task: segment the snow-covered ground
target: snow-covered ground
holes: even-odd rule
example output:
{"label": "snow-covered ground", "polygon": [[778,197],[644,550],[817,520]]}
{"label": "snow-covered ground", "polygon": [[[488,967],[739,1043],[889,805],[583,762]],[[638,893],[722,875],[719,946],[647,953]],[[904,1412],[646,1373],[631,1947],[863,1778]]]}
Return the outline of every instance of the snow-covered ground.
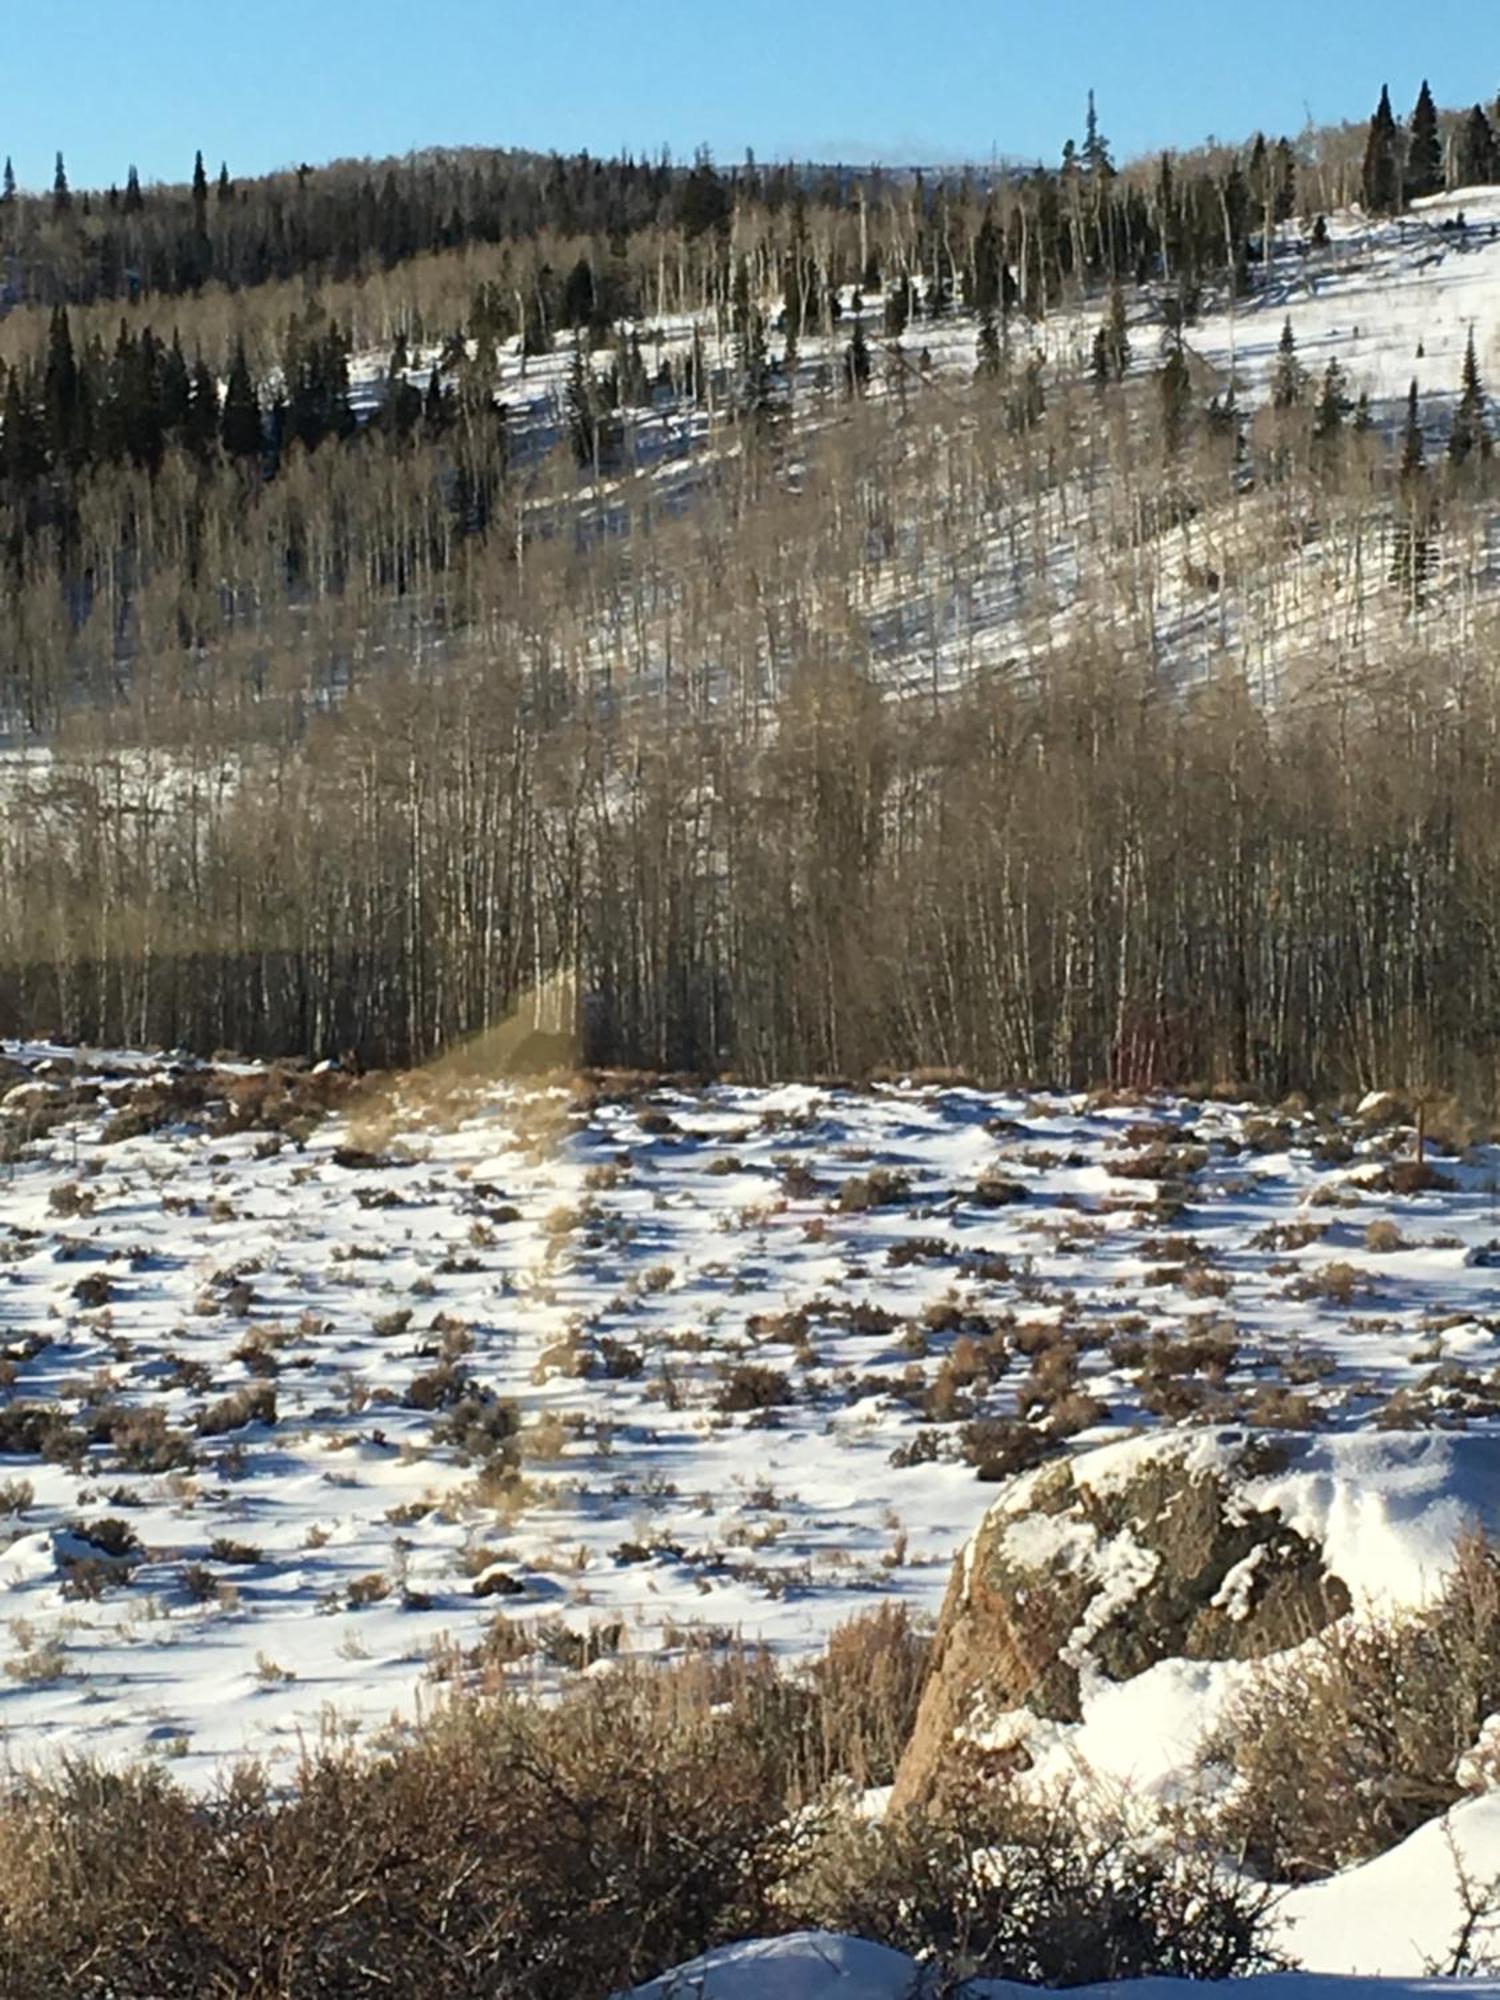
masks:
{"label": "snow-covered ground", "polygon": [[[805,1934],[728,1946],[636,1991],[633,2000],[922,2000],[924,1988],[919,1968],[905,1955],[868,1942],[821,1933]],[[1290,1973],[1257,1976],[1219,1985],[1161,1978],[1069,1989],[1080,2000],[1200,2000],[1204,1994],[1221,1993],[1228,2000],[1451,2000],[1453,1985],[1439,1977],[1361,1978]],[[1026,2000],[1043,1990],[1001,1980],[979,1980],[965,1989],[964,2000]],[[1482,1978],[1465,1981],[1462,1990],[1474,2000],[1493,2000],[1500,1991],[1500,1980]]]}
{"label": "snow-covered ground", "polygon": [[[335,1715],[367,1732],[406,1714],[500,1623],[487,1657],[542,1681],[590,1652],[650,1653],[737,1634],[803,1654],[853,1611],[894,1596],[927,1613],[993,1494],[965,1460],[966,1421],[1032,1408],[1032,1423],[1094,1443],[1181,1414],[1369,1436],[1362,1479],[1383,1494],[1344,1534],[1367,1535],[1361,1578],[1402,1557],[1401,1596],[1420,1594],[1429,1560],[1401,1534],[1402,1490],[1466,1505],[1485,1480],[1475,1455],[1500,1429],[1500,1328],[1486,1248],[1500,1238],[1500,1153],[1440,1162],[1452,1187],[1393,1194],[1410,1136],[1227,1105],[998,1096],[946,1088],[657,1090],[596,1100],[421,1076],[371,1088],[318,1126],[277,1132],[247,1109],[266,1080],[253,1068],[196,1077],[201,1102],[157,1106],[160,1127],[127,1137],[155,1073],[149,1059],[11,1047],[0,1273],[0,1508],[0,1615],[9,1630],[0,1718],[18,1762],[66,1749],[167,1755],[189,1780],[207,1780],[226,1754],[291,1745]],[[1460,1452],[1425,1427],[1467,1421]]]}

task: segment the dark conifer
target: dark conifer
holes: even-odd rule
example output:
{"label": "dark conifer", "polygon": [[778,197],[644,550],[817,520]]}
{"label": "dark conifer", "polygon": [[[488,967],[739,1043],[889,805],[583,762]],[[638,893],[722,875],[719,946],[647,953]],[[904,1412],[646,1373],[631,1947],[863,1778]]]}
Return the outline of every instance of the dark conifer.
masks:
{"label": "dark conifer", "polygon": [[200,354],[195,360],[191,378],[185,442],[195,456],[207,459],[219,442],[221,410],[218,385],[214,374]]}
{"label": "dark conifer", "polygon": [[1410,384],[1407,401],[1407,413],[1400,466],[1400,475],[1403,483],[1408,483],[1423,474],[1426,468],[1425,443],[1421,420],[1418,382],[1414,378]]}
{"label": "dark conifer", "polygon": [[1457,168],[1459,185],[1463,187],[1489,185],[1496,180],[1498,166],[1495,134],[1482,107],[1475,103],[1464,124],[1458,143]]}
{"label": "dark conifer", "polygon": [[1398,133],[1390,103],[1388,87],[1383,87],[1379,104],[1370,124],[1363,165],[1362,184],[1364,206],[1369,213],[1377,215],[1393,214],[1400,208],[1401,180]]}
{"label": "dark conifer", "polygon": [[1158,377],[1161,410],[1164,457],[1169,461],[1178,455],[1185,440],[1189,424],[1191,407],[1191,381],[1182,348],[1179,342],[1172,345]]}
{"label": "dark conifer", "polygon": [[63,154],[60,150],[56,156],[56,163],[53,190],[53,203],[54,211],[60,214],[66,212],[71,206],[71,194]]}
{"label": "dark conifer", "polygon": [[1271,398],[1274,409],[1285,410],[1292,408],[1301,400],[1303,381],[1301,366],[1297,358],[1292,324],[1289,316],[1285,319],[1279,345],[1278,356],[1271,387]]}
{"label": "dark conifer", "polygon": [[1486,412],[1484,391],[1477,364],[1472,326],[1468,335],[1462,371],[1460,394],[1449,439],[1448,456],[1455,465],[1462,465],[1474,456],[1488,458],[1491,447]]}
{"label": "dark conifer", "polygon": [[263,447],[261,410],[242,338],[235,346],[223,403],[220,434],[224,450],[230,457],[245,460],[258,457]]}
{"label": "dark conifer", "polygon": [[871,375],[871,358],[861,319],[857,316],[853,334],[845,355],[845,382],[847,394],[859,396],[865,393]]}
{"label": "dark conifer", "polygon": [[1408,200],[1441,193],[1444,183],[1442,147],[1436,109],[1428,83],[1424,78],[1412,116],[1407,154],[1405,187]]}
{"label": "dark conifer", "polygon": [[1313,423],[1313,439],[1326,450],[1336,448],[1352,408],[1348,395],[1345,374],[1337,358],[1332,358],[1325,371]]}
{"label": "dark conifer", "polygon": [[71,462],[81,444],[82,417],[80,382],[67,312],[59,305],[54,309],[50,323],[43,389],[47,443],[56,462]]}

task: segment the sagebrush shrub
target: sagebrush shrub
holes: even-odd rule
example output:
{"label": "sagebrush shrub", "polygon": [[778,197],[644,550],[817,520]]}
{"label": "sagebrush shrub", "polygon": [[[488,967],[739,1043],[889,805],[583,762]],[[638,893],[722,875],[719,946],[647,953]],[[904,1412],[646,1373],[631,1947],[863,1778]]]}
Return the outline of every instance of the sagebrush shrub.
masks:
{"label": "sagebrush shrub", "polygon": [[1265,1663],[1244,1693],[1230,1707],[1204,1751],[1206,1763],[1228,1768],[1233,1781],[1220,1819],[1226,1845],[1278,1880],[1312,1879],[1386,1851],[1465,1795],[1458,1770],[1487,1717],[1500,1709],[1500,1554],[1477,1538],[1464,1542],[1444,1593],[1425,1611],[1383,1620],[1340,1620],[1303,1649]]}

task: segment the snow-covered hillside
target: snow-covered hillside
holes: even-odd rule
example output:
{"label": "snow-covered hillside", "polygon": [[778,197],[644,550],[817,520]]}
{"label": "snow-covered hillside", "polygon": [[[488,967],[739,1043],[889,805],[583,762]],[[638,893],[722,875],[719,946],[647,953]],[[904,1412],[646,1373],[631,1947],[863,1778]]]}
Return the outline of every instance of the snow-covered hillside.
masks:
{"label": "snow-covered hillside", "polygon": [[[1013,313],[1007,331],[1012,383],[1035,361],[1048,399],[1076,405],[1066,451],[1050,436],[1046,469],[987,479],[972,444],[987,392],[998,408],[1010,389],[966,393],[975,371],[977,322],[963,307],[912,321],[898,343],[883,334],[883,295],[845,293],[839,327],[803,339],[792,374],[777,376],[796,465],[805,452],[811,478],[849,419],[843,365],[858,307],[872,358],[869,401],[902,416],[884,449],[891,527],[847,580],[875,669],[893,692],[925,696],[989,672],[1038,667],[1086,637],[1140,644],[1183,687],[1235,667],[1259,699],[1277,703],[1379,661],[1440,621],[1466,636],[1477,613],[1500,602],[1500,523],[1482,516],[1472,533],[1439,543],[1431,588],[1419,618],[1391,587],[1389,534],[1366,493],[1305,504],[1271,488],[1185,476],[1188,506],[1161,516],[1162,464],[1154,436],[1130,434],[1089,387],[1092,343],[1106,305],[1100,298],[1058,305],[1037,323]],[[1431,452],[1441,452],[1471,331],[1485,381],[1500,373],[1500,189],[1474,188],[1423,200],[1397,220],[1371,220],[1355,210],[1328,217],[1324,243],[1299,222],[1281,226],[1271,266],[1256,265],[1250,294],[1237,302],[1210,293],[1184,336],[1199,404],[1230,394],[1245,422],[1266,406],[1283,328],[1289,324],[1310,397],[1337,359],[1351,403],[1366,395],[1375,432],[1387,445],[1400,429],[1409,383],[1417,381]],[[581,475],[584,516],[620,527],[634,508],[688,506],[707,472],[737,460],[743,441],[729,414],[735,392],[735,337],[722,316],[696,326],[718,386],[706,411],[654,390],[650,403],[620,411],[621,455],[600,481]],[[545,447],[567,434],[571,340],[561,336],[553,354],[523,357],[515,343],[501,356],[497,394],[507,407],[522,495]],[[1173,281],[1130,293],[1130,389],[1162,367]],[[684,316],[634,328],[649,379],[691,350],[695,322]],[[641,627],[630,678],[650,690],[675,654],[667,621]],[[621,682],[617,636],[598,633],[598,673],[613,692]],[[385,357],[369,353],[359,362],[359,392],[368,405],[380,397]],[[558,493],[547,485],[522,504],[537,523],[552,520]],[[439,356],[436,348],[411,357],[414,387]],[[591,364],[602,371],[614,355],[601,345]]]}
{"label": "snow-covered hillside", "polygon": [[[1185,1417],[1347,1433],[1383,1426],[1338,1488],[1369,1487],[1360,1578],[1390,1569],[1397,1598],[1420,1596],[1438,1551],[1402,1540],[1401,1521],[1452,1488],[1451,1527],[1487,1485],[1475,1458],[1500,1420],[1500,1323],[1492,1313],[1500,1154],[1485,1148],[1413,1180],[1409,1133],[1384,1129],[1379,1106],[1344,1128],[1227,1105],[991,1096],[956,1088],[606,1091],[593,1100],[418,1078],[341,1093],[336,1077],[290,1079],[32,1047],[9,1050],[5,1230],[1,1605],[10,1635],[3,1706],[12,1754],[158,1751],[203,1780],[227,1752],[289,1744],[331,1710],[370,1730],[480,1658],[540,1680],[604,1652],[646,1653],[740,1635],[795,1656],[854,1610],[889,1597],[935,1611],[952,1560],[993,1496],[973,1468],[1004,1449],[1013,1417],[1056,1445]],[[1468,1424],[1458,1458],[1430,1427]],[[1152,1742],[1138,1714],[1118,1741]]]}

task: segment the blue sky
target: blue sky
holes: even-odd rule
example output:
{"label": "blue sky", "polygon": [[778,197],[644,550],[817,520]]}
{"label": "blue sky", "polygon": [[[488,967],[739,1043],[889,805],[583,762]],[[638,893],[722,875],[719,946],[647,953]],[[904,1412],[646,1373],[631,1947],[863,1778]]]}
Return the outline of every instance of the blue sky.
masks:
{"label": "blue sky", "polygon": [[1097,88],[1103,126],[1120,154],[1202,140],[1366,115],[1386,78],[1403,114],[1426,73],[1441,103],[1493,99],[1500,87],[1500,7],[1477,0],[1294,0],[1267,0],[1235,9],[1205,0],[987,0],[773,0],[773,5],[647,4],[632,0],[259,0],[232,10],[201,0],[0,2],[4,85],[0,148],[13,154],[23,186],[50,184],[54,151],[63,148],[75,186],[122,182],[132,160],[146,179],[185,179],[196,147],[240,173],[434,144],[492,143],[603,152],[709,147],[723,161],[744,155],[941,160],[1006,154],[1051,160],[1082,123],[1085,89]]}

